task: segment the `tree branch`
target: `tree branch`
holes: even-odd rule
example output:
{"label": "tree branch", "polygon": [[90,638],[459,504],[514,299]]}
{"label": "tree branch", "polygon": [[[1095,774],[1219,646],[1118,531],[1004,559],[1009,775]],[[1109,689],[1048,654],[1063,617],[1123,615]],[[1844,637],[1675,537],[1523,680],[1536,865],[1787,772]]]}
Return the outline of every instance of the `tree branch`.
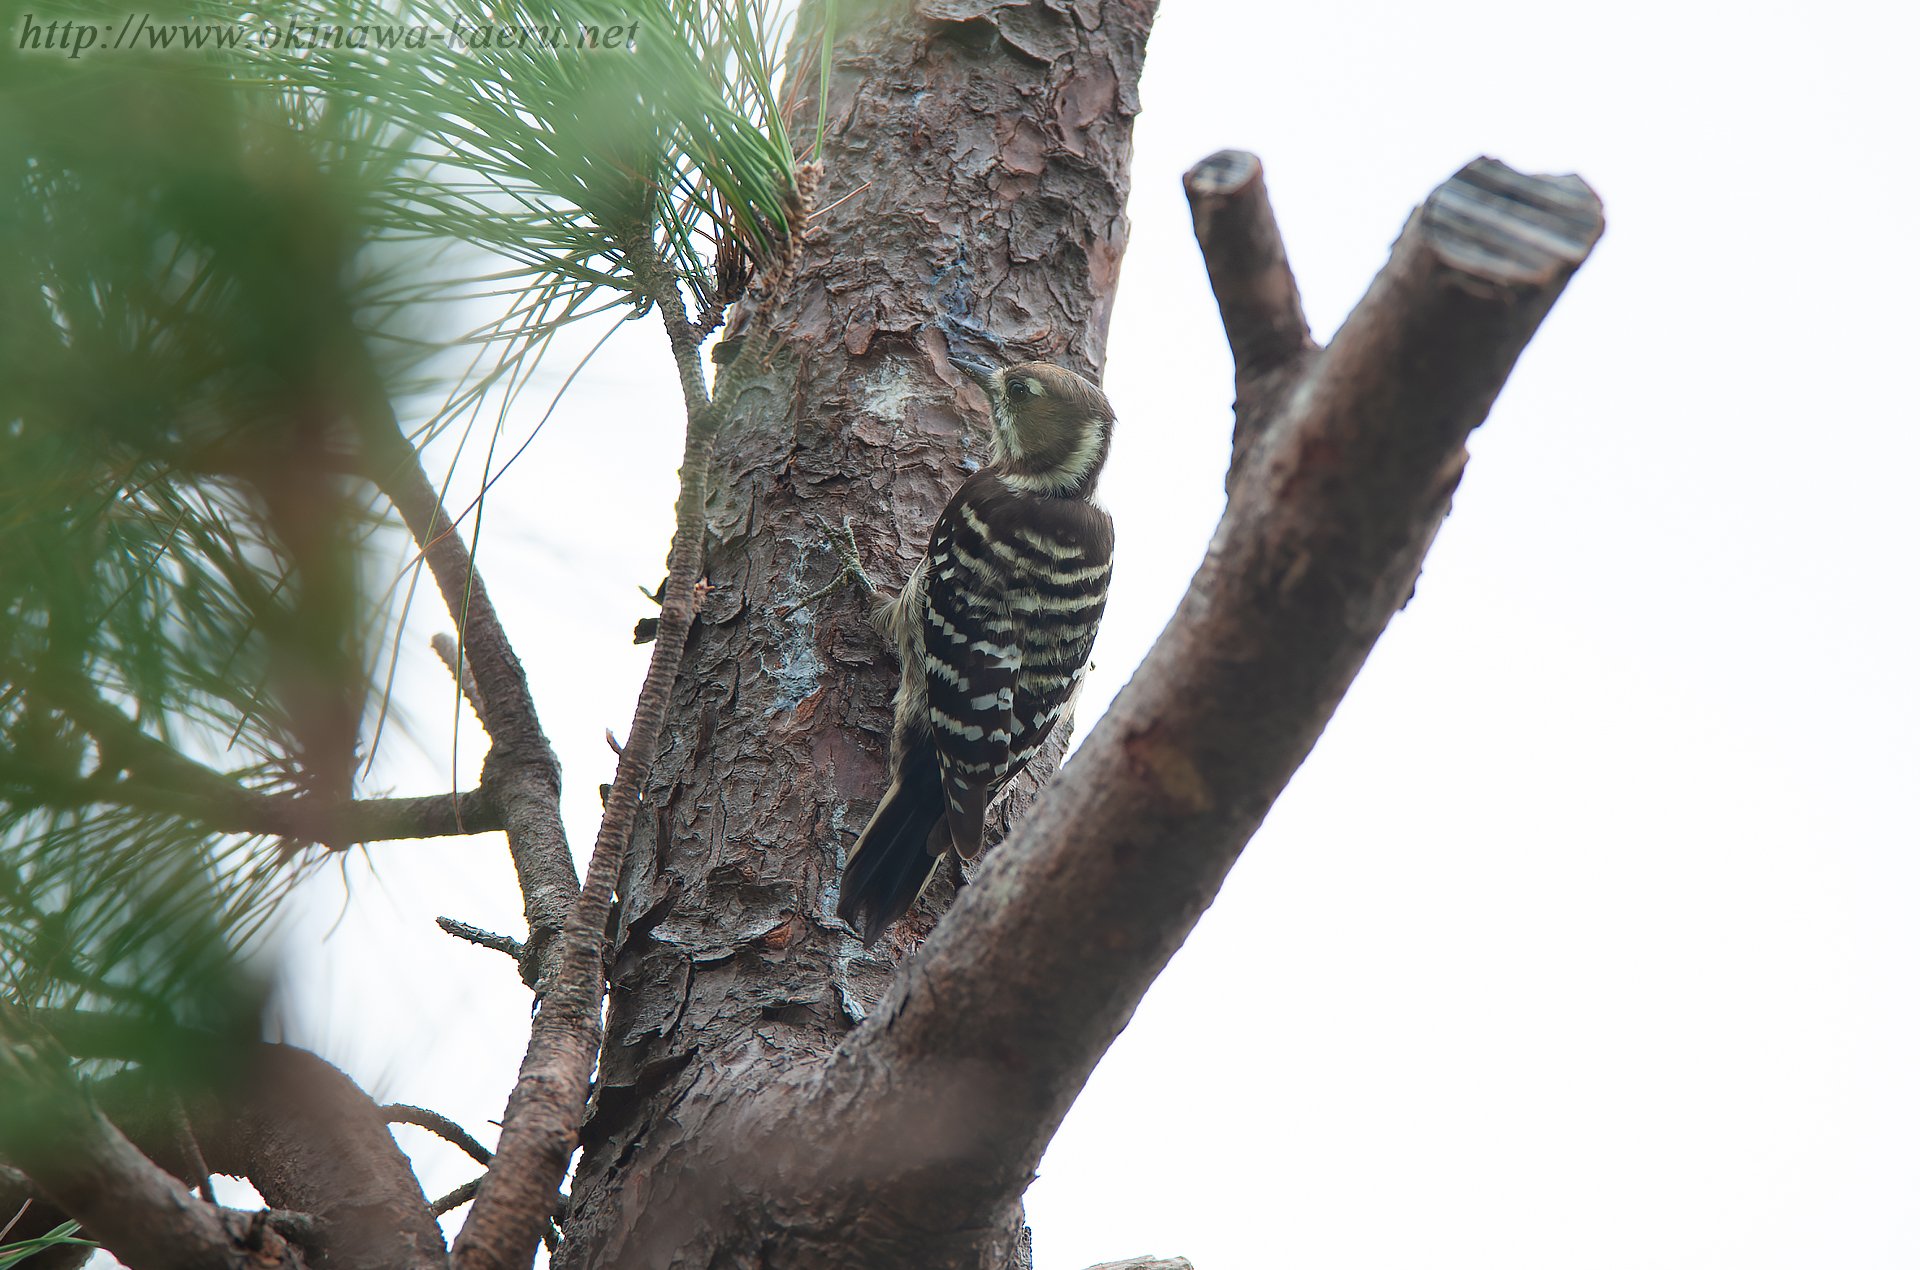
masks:
{"label": "tree branch", "polygon": [[506,954],[518,963],[523,961],[526,952],[525,945],[511,937],[493,933],[441,915],[435,923],[447,934],[485,948]]}
{"label": "tree branch", "polygon": [[1259,158],[1243,151],[1221,151],[1196,166],[1184,178],[1197,240],[1202,250],[1236,366],[1235,430],[1227,483],[1230,490],[1262,422],[1273,420],[1320,350],[1313,340],[1268,197]]}
{"label": "tree branch", "polygon": [[[484,783],[482,788],[460,792],[401,798],[355,800],[344,804],[304,808],[296,801],[285,807],[268,807],[291,825],[317,822],[319,835],[316,840],[335,847],[355,843],[470,835],[505,829],[505,821]],[[247,826],[249,832],[288,832]],[[262,819],[262,827],[273,822]]]}
{"label": "tree branch", "polygon": [[[0,1162],[0,1217],[8,1218],[9,1230],[0,1234],[0,1244],[25,1241],[43,1237],[70,1219],[45,1190],[19,1170]],[[45,1249],[23,1264],[25,1270],[79,1270],[90,1258],[94,1249],[86,1243],[67,1243]]]}
{"label": "tree branch", "polygon": [[[687,424],[675,526],[653,652],[626,743],[620,751],[586,878],[561,938],[561,972],[549,982],[506,1113],[495,1155],[453,1249],[457,1270],[525,1270],[546,1228],[584,1116],[590,1075],[601,1050],[607,926],[615,889],[630,842],[640,794],[657,755],[660,735],[695,613],[705,549],[708,473],[713,444],[738,393],[764,355],[768,322],[755,315],[736,361],[721,370],[710,397],[697,359],[701,332],[688,322],[680,293],[655,256],[641,281],[661,313],[681,376]],[[763,315],[790,275],[796,236],[790,234],[776,262],[760,275]],[[793,225],[803,224],[816,173],[804,167],[790,214]]]}
{"label": "tree branch", "polygon": [[[813,1176],[844,1201],[876,1246],[900,1247],[902,1228],[950,1230],[984,1222],[1019,1193],[1086,1077],[1202,912],[1283,785],[1305,757],[1390,617],[1404,605],[1464,468],[1466,435],[1482,421],[1523,348],[1602,230],[1599,201],[1577,177],[1526,177],[1481,159],[1444,184],[1410,220],[1382,273],[1277,419],[1264,419],[1206,560],[1175,617],[1107,716],[894,982],[885,1001],[801,1094],[802,1108],[765,1106],[761,1142],[779,1176]],[[831,1125],[827,1141],[803,1148],[796,1124]]]}
{"label": "tree branch", "polygon": [[69,809],[101,803],[180,816],[219,832],[278,836],[340,848],[357,843],[479,834],[502,829],[501,818],[484,790],[403,798],[333,801],[306,795],[260,795],[237,785],[218,799],[127,780],[73,779],[0,759],[0,789],[35,805]]}
{"label": "tree branch", "polygon": [[669,280],[650,297],[660,307],[680,370],[688,422],[669,568],[653,653],[627,741],[620,754],[584,886],[570,912],[559,945],[557,973],[549,982],[504,1119],[494,1162],[484,1176],[452,1252],[458,1270],[522,1270],[532,1262],[578,1136],[591,1072],[601,1046],[600,1008],[604,990],[603,945],[614,889],[630,838],[640,790],[653,763],[667,702],[693,619],[704,544],[707,472],[713,440],[725,415],[711,407],[698,362],[698,348],[679,293]]}
{"label": "tree branch", "polygon": [[[218,1043],[217,1038],[180,1028],[159,1036],[155,1024],[94,1011],[38,1011],[34,1021],[71,1057],[128,1060],[143,1063],[94,1086],[108,1129],[124,1136],[144,1167],[181,1178],[213,1172],[248,1178],[274,1210],[265,1215],[270,1228],[316,1249],[331,1270],[445,1270],[445,1245],[414,1172],[386,1126],[389,1115],[340,1071],[309,1052],[285,1045],[257,1044],[244,1051],[238,1078],[176,1096],[172,1088],[156,1083],[148,1065],[156,1045],[181,1056]],[[144,1270],[94,1222],[69,1206],[67,1211],[137,1270]],[[67,1196],[23,1158],[22,1167],[64,1203]],[[250,1226],[254,1216],[243,1213],[225,1224]]]}
{"label": "tree branch", "polygon": [[[384,1110],[341,1071],[309,1052],[285,1045],[260,1044],[252,1049],[246,1078],[229,1087],[185,1099],[192,1129],[210,1171],[248,1178],[275,1211],[307,1215],[311,1236],[329,1270],[445,1270],[446,1245],[408,1158],[392,1139]],[[173,1171],[184,1164],[171,1152],[164,1111],[155,1116],[149,1095],[137,1084],[102,1095],[119,1097],[110,1106],[115,1117],[161,1166]]]}
{"label": "tree branch", "polygon": [[[550,1217],[559,1182],[574,1146],[589,1073],[599,1048],[600,948],[617,860],[609,866],[596,924],[585,930],[581,910],[595,907],[592,887],[583,895],[559,813],[559,764],[542,732],[526,679],[476,569],[383,396],[377,396],[361,422],[378,483],[411,530],[461,631],[460,684],[492,740],[482,779],[500,809],[520,883],[529,931],[526,957],[539,967],[535,990],[540,1002],[521,1075],[506,1105],[500,1144],[455,1246],[454,1259],[459,1264],[525,1270]],[[593,863],[598,869],[610,835],[604,822]]]}
{"label": "tree branch", "polygon": [[392,1104],[379,1108],[388,1123],[405,1123],[426,1129],[459,1148],[482,1165],[490,1164],[492,1153],[456,1123],[441,1115],[428,1109],[402,1104]]}
{"label": "tree branch", "polygon": [[471,1201],[478,1192],[482,1179],[475,1178],[430,1203],[430,1209],[436,1218],[442,1216]]}
{"label": "tree branch", "polygon": [[1241,151],[1220,151],[1197,165],[1182,179],[1193,218],[1195,235],[1205,259],[1224,327],[1239,373],[1250,376],[1296,363],[1307,351],[1316,349],[1265,186],[1263,168],[1257,156]]}
{"label": "tree branch", "polygon": [[307,794],[264,794],[187,757],[150,734],[90,688],[59,684],[37,675],[32,684],[94,737],[103,758],[100,770],[84,779],[40,768],[14,753],[0,753],[0,788],[31,805],[68,808],[107,804],[189,818],[219,832],[278,836],[340,848],[354,843],[471,834],[501,829],[501,818],[486,789],[408,798],[339,801]]}
{"label": "tree branch", "polygon": [[12,1096],[0,1111],[0,1149],[58,1208],[134,1270],[266,1270],[300,1264],[299,1256],[278,1233],[193,1196],[185,1186],[142,1153],[67,1076],[64,1058],[42,1049],[41,1042],[9,1030],[0,1058],[0,1072]]}
{"label": "tree branch", "polygon": [[442,633],[431,636],[430,645],[454,678],[477,718],[485,720],[487,711],[477,683],[474,678],[470,667],[459,654],[459,648],[452,636]]}
{"label": "tree branch", "polygon": [[544,986],[558,971],[558,938],[579,893],[579,883],[559,812],[560,768],[541,729],[525,676],[469,554],[420,465],[418,454],[399,430],[384,396],[372,395],[361,421],[373,478],[403,518],[425,558],[451,615],[460,625],[464,665],[471,673],[471,687],[462,681],[493,743],[483,770],[482,789],[489,791],[516,867],[529,931],[529,946]]}
{"label": "tree branch", "polygon": [[174,1146],[187,1169],[182,1177],[205,1201],[214,1202],[209,1170],[198,1145],[184,1107],[176,1094],[168,1111],[169,1127],[173,1130]]}

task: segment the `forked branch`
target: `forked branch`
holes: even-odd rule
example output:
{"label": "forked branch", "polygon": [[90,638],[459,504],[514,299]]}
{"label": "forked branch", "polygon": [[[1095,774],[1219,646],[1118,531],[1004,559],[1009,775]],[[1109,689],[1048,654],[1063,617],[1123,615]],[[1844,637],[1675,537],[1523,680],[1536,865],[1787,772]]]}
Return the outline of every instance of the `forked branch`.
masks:
{"label": "forked branch", "polygon": [[[134,1270],[171,1266],[271,1267],[288,1254],[282,1238],[308,1249],[333,1270],[445,1270],[446,1248],[411,1166],[386,1128],[388,1116],[342,1072],[306,1050],[262,1043],[237,1051],[192,1031],[157,1032],[153,1024],[104,1013],[64,1010],[36,1015],[48,1039],[37,1082],[43,1095],[0,1110],[0,1146],[60,1207]],[[156,1043],[183,1055],[205,1046],[226,1069],[220,1081],[179,1094],[169,1088],[160,1097],[145,1064]],[[248,1178],[272,1208],[260,1214],[236,1213],[191,1197],[182,1181],[209,1172]],[[65,1068],[70,1058],[142,1061],[83,1092]],[[20,1056],[34,1052],[17,1033],[0,1062],[14,1063],[13,1077],[32,1076]]]}
{"label": "forked branch", "polygon": [[579,893],[579,883],[559,812],[560,774],[558,762],[541,728],[525,675],[469,553],[422,469],[417,452],[401,433],[383,396],[377,397],[363,411],[362,432],[368,447],[368,468],[413,535],[455,621],[459,624],[465,689],[492,741],[481,783],[491,798],[517,870],[529,932],[529,942],[543,984],[557,971],[558,937]]}
{"label": "forked branch", "polygon": [[[1576,177],[1527,177],[1484,159],[1461,170],[1416,211],[1365,298],[1284,404],[1268,401],[1206,561],[1149,657],[1075,756],[895,980],[886,1000],[803,1088],[765,1099],[742,1128],[771,1176],[821,1178],[818,1202],[845,1219],[860,1245],[908,1264],[931,1251],[914,1233],[985,1226],[1018,1195],[1087,1076],[1217,891],[1229,868],[1315,740],[1392,615],[1404,605],[1465,466],[1467,434],[1483,420],[1518,356],[1603,228],[1598,198]],[[1209,259],[1271,275],[1280,256],[1271,223],[1212,220]],[[1279,303],[1229,309],[1257,327],[1236,340],[1236,352],[1258,364]]]}
{"label": "forked branch", "polygon": [[0,1111],[0,1152],[22,1171],[32,1188],[135,1270],[273,1270],[300,1263],[299,1255],[275,1230],[194,1196],[182,1182],[154,1163],[115,1126],[71,1077],[65,1056],[42,1035],[11,1029],[7,1016],[0,1013],[0,1066],[13,1090],[34,1092],[13,1098]]}

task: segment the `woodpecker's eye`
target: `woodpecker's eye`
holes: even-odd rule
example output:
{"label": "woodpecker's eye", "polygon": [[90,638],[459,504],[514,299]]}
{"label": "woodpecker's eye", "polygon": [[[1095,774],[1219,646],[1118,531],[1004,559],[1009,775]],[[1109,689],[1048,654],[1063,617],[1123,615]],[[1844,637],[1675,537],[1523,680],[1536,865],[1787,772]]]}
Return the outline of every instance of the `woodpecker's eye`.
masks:
{"label": "woodpecker's eye", "polygon": [[1016,379],[1008,382],[1007,389],[1008,396],[1016,400],[1023,399],[1029,395],[1028,385],[1022,380]]}

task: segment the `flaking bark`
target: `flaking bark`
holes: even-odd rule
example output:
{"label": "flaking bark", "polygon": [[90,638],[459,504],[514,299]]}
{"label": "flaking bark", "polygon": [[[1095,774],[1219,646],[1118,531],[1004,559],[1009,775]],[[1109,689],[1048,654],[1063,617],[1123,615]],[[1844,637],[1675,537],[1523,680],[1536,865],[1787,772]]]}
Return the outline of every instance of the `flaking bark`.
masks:
{"label": "flaking bark", "polygon": [[[644,1266],[724,1264],[959,1267],[1021,1264],[1018,1197],[1085,1078],[1205,907],[1286,780],[1302,761],[1391,615],[1403,606],[1465,465],[1465,437],[1485,416],[1514,362],[1602,228],[1598,201],[1577,178],[1527,178],[1484,159],[1462,171],[1416,212],[1372,290],[1281,408],[1257,418],[1229,511],[1178,615],[1073,764],[1047,789],[861,1026],[828,1055],[802,1026],[786,1034],[764,1025],[712,1058],[696,1047],[658,1082],[675,1100],[611,1170],[621,1190],[598,1210],[621,1219],[586,1231],[574,1255]],[[702,966],[654,909],[657,980],[637,974],[635,998],[675,1004],[661,1031],[681,1034],[698,1005],[712,1034],[733,998],[696,997]],[[798,910],[744,948],[724,936],[756,929],[733,913],[705,929],[709,964],[736,968],[730,988],[795,946]]]}
{"label": "flaking bark", "polygon": [[[944,501],[989,451],[982,399],[945,360],[949,343],[1009,359],[1048,358],[1098,378],[1126,226],[1124,209],[1135,91],[1152,5],[1114,1],[1020,8],[945,1],[841,11],[824,158],[829,181],[787,299],[772,316],[778,351],[769,370],[748,384],[721,437],[707,510],[710,592],[692,629],[654,773],[646,788],[623,895],[607,1042],[562,1258],[568,1265],[753,1263],[768,1226],[723,1229],[689,1195],[751,1162],[709,1156],[697,1123],[716,1099],[735,1099],[821,1057],[879,1000],[894,969],[952,900],[954,876],[944,865],[934,893],[869,955],[833,916],[840,863],[885,785],[894,662],[866,621],[871,603],[852,587],[781,617],[776,610],[820,589],[841,567],[817,526],[849,516],[868,568],[883,587],[896,589],[918,558]],[[1026,1257],[1017,1194],[988,1230],[953,1231],[953,1259],[916,1265],[1011,1265]],[[795,1229],[765,1265],[867,1265],[860,1247]],[[800,101],[793,117],[813,119],[815,102]]]}

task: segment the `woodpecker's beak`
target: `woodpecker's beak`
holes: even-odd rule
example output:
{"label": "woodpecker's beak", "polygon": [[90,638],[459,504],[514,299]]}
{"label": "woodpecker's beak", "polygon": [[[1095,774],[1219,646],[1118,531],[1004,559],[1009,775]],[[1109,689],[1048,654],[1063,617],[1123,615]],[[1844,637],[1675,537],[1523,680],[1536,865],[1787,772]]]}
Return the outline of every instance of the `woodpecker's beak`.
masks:
{"label": "woodpecker's beak", "polygon": [[951,364],[972,379],[985,391],[990,390],[992,378],[998,373],[999,368],[987,361],[969,354],[950,350],[947,357]]}

